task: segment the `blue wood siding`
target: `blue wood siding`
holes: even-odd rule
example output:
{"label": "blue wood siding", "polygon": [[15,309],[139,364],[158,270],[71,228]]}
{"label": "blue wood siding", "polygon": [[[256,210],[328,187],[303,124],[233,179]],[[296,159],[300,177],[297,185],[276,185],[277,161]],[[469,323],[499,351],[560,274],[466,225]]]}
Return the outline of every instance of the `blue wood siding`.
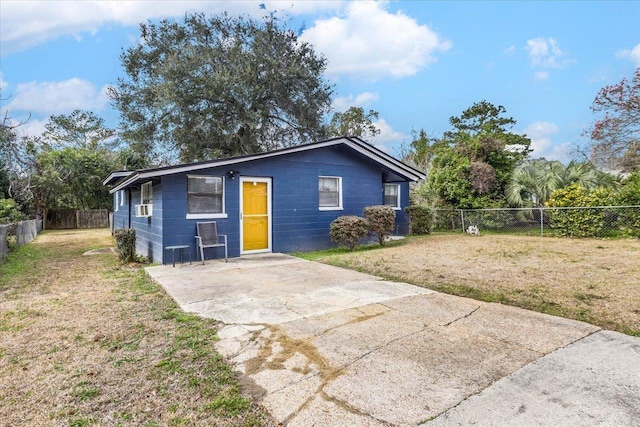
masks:
{"label": "blue wood siding", "polygon": [[131,227],[136,228],[136,252],[141,255],[149,258],[151,262],[161,263],[163,260],[163,249],[164,245],[163,238],[163,202],[162,185],[158,182],[154,182],[153,187],[153,212],[151,217],[135,217],[135,205],[141,204],[141,192],[139,186],[131,191]]}
{"label": "blue wood siding", "polygon": [[[270,158],[265,158],[233,165],[207,169],[189,173],[180,173],[162,176],[153,188],[153,218],[137,218],[132,214],[132,225],[137,229],[138,253],[151,257],[154,262],[162,262],[163,247],[171,245],[189,245],[192,258],[196,258],[195,234],[197,221],[217,221],[219,234],[227,234],[229,257],[240,256],[240,195],[239,178],[231,179],[228,174],[228,170],[237,170],[242,177],[264,177],[272,179],[272,252],[308,251],[333,247],[329,234],[330,223],[340,215],[362,215],[364,207],[383,204],[383,171],[379,165],[342,146],[306,151]],[[206,219],[187,219],[187,175],[207,175],[224,177],[224,190],[226,218]],[[342,177],[343,210],[321,211],[319,205],[318,180],[320,176],[333,176]],[[404,210],[397,211],[397,232],[406,233],[408,227]],[[403,208],[409,203],[409,185],[405,182],[398,182],[401,186],[401,203]],[[139,188],[132,192],[132,205],[139,204],[140,192]],[[215,256],[214,248],[204,255],[209,259]]]}
{"label": "blue wood siding", "polygon": [[131,207],[129,201],[129,189],[121,191],[124,197],[124,203],[120,206],[118,206],[118,210],[115,212],[116,200],[116,193],[113,194],[114,205],[113,222],[114,226],[114,230],[126,228],[129,228],[129,215]]}

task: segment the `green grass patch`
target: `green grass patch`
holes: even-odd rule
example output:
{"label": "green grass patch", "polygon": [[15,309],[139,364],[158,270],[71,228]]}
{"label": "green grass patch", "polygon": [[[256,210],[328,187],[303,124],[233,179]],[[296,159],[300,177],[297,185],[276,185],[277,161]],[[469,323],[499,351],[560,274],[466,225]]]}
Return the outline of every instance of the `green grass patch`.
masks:
{"label": "green grass patch", "polygon": [[78,382],[70,394],[80,401],[84,401],[96,398],[99,394],[99,389],[89,381],[85,380]]}
{"label": "green grass patch", "polygon": [[[224,425],[253,426],[272,425],[269,416],[244,395],[235,374],[215,350],[217,323],[182,311],[165,291],[147,275],[140,263],[121,264],[113,254],[82,256],[87,249],[108,246],[111,238],[106,230],[72,231],[46,231],[45,237],[14,251],[0,267],[0,289],[4,302],[12,298],[10,309],[0,310],[0,333],[26,345],[24,353],[0,348],[0,361],[8,367],[3,373],[19,381],[23,370],[43,366],[43,374],[34,380],[33,391],[56,387],[66,399],[38,400],[31,396],[32,391],[3,402],[2,418],[26,407],[49,414],[52,424],[76,426],[103,425]],[[104,369],[85,370],[83,360],[104,360]],[[153,413],[139,410],[149,398],[150,389],[156,402]],[[56,343],[38,351],[37,342]],[[11,425],[20,422],[15,418],[6,420]],[[31,303],[34,297],[38,298],[38,306]],[[66,322],[54,323],[59,318]]]}
{"label": "green grass patch", "polygon": [[75,416],[68,419],[68,423],[69,427],[83,427],[90,426],[96,424],[96,420],[94,417],[88,416]]}
{"label": "green grass patch", "polygon": [[205,410],[214,412],[219,415],[225,415],[223,416],[233,417],[243,411],[246,411],[249,407],[251,402],[250,399],[241,397],[235,395],[229,396],[223,395],[217,397],[212,401],[204,406]]}
{"label": "green grass patch", "polygon": [[0,263],[0,292],[6,291],[11,289],[17,291],[23,289],[29,285],[29,278],[32,278],[38,272],[34,272],[34,265],[43,259],[48,255],[48,251],[44,248],[33,244],[28,244],[20,247],[14,251],[9,253],[4,263]]}
{"label": "green grass patch", "polygon": [[409,238],[397,240],[386,242],[384,246],[380,246],[378,243],[374,243],[359,245],[352,251],[345,247],[339,247],[316,251],[302,252],[301,251],[290,253],[293,256],[311,261],[317,261],[317,260],[329,257],[364,252],[398,246],[404,245]]}
{"label": "green grass patch", "polygon": [[434,290],[445,293],[466,297],[485,302],[504,303],[508,302],[507,296],[501,293],[489,292],[481,289],[450,283],[445,283],[441,284],[436,284],[428,287]]}

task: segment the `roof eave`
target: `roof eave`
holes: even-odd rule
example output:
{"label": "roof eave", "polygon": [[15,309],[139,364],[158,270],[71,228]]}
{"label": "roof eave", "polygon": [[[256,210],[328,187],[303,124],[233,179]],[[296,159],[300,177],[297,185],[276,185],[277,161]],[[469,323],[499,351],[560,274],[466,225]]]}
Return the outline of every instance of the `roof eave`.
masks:
{"label": "roof eave", "polygon": [[344,144],[363,155],[373,160],[402,177],[411,181],[417,181],[425,178],[425,174],[409,166],[356,137],[339,137],[315,143],[269,152],[239,157],[185,165],[179,165],[162,169],[142,170],[133,172],[125,179],[117,183],[109,192],[112,193],[125,188],[141,180],[179,173],[191,172],[215,167],[228,166],[246,162],[316,149],[335,145]]}

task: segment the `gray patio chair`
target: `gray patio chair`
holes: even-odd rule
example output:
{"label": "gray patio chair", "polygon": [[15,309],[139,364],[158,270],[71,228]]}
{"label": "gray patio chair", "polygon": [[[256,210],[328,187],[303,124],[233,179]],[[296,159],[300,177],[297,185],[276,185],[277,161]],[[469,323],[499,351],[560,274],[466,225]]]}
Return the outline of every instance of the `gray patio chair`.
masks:
{"label": "gray patio chair", "polygon": [[[204,266],[204,248],[215,248],[224,247],[225,257],[225,262],[228,262],[227,257],[227,235],[218,235],[216,222],[197,222],[196,226],[197,228],[197,236],[195,236],[196,242]],[[223,243],[220,242],[220,238],[223,238]]]}

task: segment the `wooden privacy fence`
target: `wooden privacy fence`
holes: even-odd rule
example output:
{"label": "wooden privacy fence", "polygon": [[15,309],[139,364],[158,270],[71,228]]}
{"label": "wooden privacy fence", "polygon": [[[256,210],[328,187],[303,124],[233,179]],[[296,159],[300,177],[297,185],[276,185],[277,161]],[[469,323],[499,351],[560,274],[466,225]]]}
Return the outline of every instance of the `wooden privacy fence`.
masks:
{"label": "wooden privacy fence", "polygon": [[0,225],[0,260],[3,260],[7,255],[9,251],[9,244],[8,242],[9,236],[15,235],[16,239],[15,238],[16,246],[18,247],[31,242],[36,239],[38,232],[42,231],[42,220],[31,220],[15,223],[17,224]]}
{"label": "wooden privacy fence", "polygon": [[104,228],[109,227],[109,214],[107,209],[86,210],[64,209],[49,209],[46,213],[46,218],[45,229],[73,229],[96,228]]}

